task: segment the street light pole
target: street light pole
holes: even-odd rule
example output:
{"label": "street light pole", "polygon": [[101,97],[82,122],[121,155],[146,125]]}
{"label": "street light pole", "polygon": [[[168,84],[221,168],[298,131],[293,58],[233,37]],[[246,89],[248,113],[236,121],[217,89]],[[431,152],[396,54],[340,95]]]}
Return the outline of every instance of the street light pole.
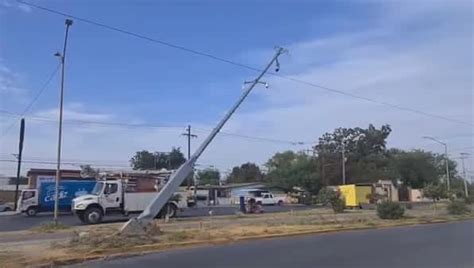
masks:
{"label": "street light pole", "polygon": [[422,138],[431,140],[435,142],[444,146],[445,150],[445,162],[446,176],[447,190],[450,191],[450,180],[449,165],[448,154],[448,150],[447,143],[441,141],[429,136],[423,136]]}
{"label": "street light pole", "polygon": [[465,192],[465,196],[468,197],[469,195],[467,184],[467,179],[465,167],[464,160],[469,154],[467,153],[460,153],[461,157],[463,173],[464,188]]}
{"label": "street light pole", "polygon": [[344,186],[346,183],[346,178],[345,161],[346,163],[345,154],[345,142],[346,141],[342,140],[342,182]]}
{"label": "street light pole", "polygon": [[61,66],[61,80],[60,93],[59,112],[58,135],[57,158],[57,164],[55,186],[54,213],[54,223],[57,224],[58,222],[58,217],[59,195],[59,183],[61,176],[61,156],[62,134],[62,127],[63,111],[64,89],[65,64],[65,61],[67,44],[69,28],[74,22],[70,19],[66,19],[65,22],[66,27],[64,43],[62,55],[58,52],[54,55],[60,58]]}

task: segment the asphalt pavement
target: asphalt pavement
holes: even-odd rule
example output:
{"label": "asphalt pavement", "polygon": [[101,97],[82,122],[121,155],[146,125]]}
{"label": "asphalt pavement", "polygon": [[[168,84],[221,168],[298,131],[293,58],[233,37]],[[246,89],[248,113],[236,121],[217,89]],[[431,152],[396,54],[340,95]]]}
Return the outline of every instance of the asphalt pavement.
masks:
{"label": "asphalt pavement", "polygon": [[[53,217],[52,213],[39,213],[33,217],[29,217],[23,214],[0,216],[0,232],[5,231],[14,231],[25,230],[51,222]],[[178,213],[178,218],[187,218],[208,216],[211,209],[212,211],[212,215],[216,216],[223,215],[232,215],[239,209],[233,206],[231,207],[215,206],[217,207],[209,207],[187,208],[183,211]],[[266,213],[276,212],[280,212],[294,210],[310,209],[310,206],[294,205],[286,205],[282,206],[265,206],[264,209]],[[60,222],[69,226],[77,226],[82,224],[78,218],[70,213],[61,213],[59,217]],[[115,214],[104,218],[104,223],[121,222],[126,222],[129,218],[124,216]],[[135,214],[130,216],[136,216]]]}
{"label": "asphalt pavement", "polygon": [[172,267],[176,268],[185,267],[225,267],[229,268],[238,267],[266,267],[277,268],[300,267],[427,267],[455,268],[460,267],[474,267],[474,221],[424,225],[417,226],[345,232],[252,241],[226,245],[201,247],[189,249],[173,250],[135,257],[92,262],[74,266],[78,267]]}

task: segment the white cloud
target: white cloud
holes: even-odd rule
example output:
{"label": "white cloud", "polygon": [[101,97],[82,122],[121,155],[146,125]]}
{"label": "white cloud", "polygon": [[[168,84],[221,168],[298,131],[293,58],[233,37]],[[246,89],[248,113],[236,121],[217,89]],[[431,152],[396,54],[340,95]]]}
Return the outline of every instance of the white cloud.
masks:
{"label": "white cloud", "polygon": [[14,72],[5,65],[1,59],[0,60],[0,96],[3,96],[3,98],[7,95],[17,95],[25,92],[25,90],[18,84],[20,84],[19,80],[19,76],[18,74]]}
{"label": "white cloud", "polygon": [[30,6],[23,4],[15,2],[17,1],[11,0],[4,0],[0,1],[0,6],[4,7],[5,8],[13,8],[21,11],[26,13],[30,13],[32,12],[32,8]]}

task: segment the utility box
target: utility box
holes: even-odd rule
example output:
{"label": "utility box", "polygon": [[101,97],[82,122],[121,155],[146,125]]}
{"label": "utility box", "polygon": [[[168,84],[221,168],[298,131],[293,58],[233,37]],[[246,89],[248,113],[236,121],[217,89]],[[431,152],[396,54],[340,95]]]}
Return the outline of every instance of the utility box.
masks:
{"label": "utility box", "polygon": [[347,184],[349,185],[340,185],[338,186],[338,190],[340,193],[344,198],[346,207],[361,207],[361,204],[369,204],[370,202],[370,196],[372,193],[372,186],[368,185]]}

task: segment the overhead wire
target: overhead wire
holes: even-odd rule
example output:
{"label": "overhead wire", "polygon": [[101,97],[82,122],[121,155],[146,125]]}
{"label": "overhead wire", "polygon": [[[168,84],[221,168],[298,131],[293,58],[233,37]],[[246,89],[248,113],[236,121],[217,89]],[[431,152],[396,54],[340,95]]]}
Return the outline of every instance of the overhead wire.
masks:
{"label": "overhead wire", "polygon": [[[108,167],[127,168],[131,168],[130,166],[122,165],[111,164],[93,163],[87,161],[83,162],[77,162],[63,161],[60,163],[67,165],[71,165],[75,166],[80,165],[92,165],[96,167]],[[22,163],[30,163],[37,164],[54,165],[58,163],[54,161],[38,160],[22,160]],[[0,159],[0,162],[6,162],[17,163],[17,160],[11,159]]]}
{"label": "overhead wire", "polygon": [[[48,76],[47,80],[43,84],[37,92],[33,98],[19,115],[20,117],[24,116],[39,98],[43,93],[49,84],[55,76],[60,68],[60,64],[58,64],[54,69],[52,73]],[[14,121],[6,128],[1,137],[4,137],[12,128],[16,123],[16,121]]]}
{"label": "overhead wire", "polygon": [[[178,128],[180,129],[187,127],[184,125],[166,125],[144,124],[135,124],[119,122],[90,121],[86,120],[65,119],[63,124],[89,124],[103,126],[133,127],[154,128],[167,128],[174,129]],[[301,145],[314,144],[310,142],[296,141],[277,139],[242,134],[222,131],[219,133],[225,136],[230,136],[248,139],[267,142],[287,144],[296,145]],[[52,118],[35,116],[26,117],[32,120],[44,121],[49,122],[57,122],[57,120]],[[13,116],[20,117],[20,115],[6,110],[0,109],[0,113],[7,114]],[[208,132],[211,129],[201,128],[193,128],[194,130],[199,131],[204,131]]]}
{"label": "overhead wire", "polygon": [[[94,121],[89,120],[69,119],[65,119],[63,123],[66,124],[90,124],[94,125],[113,126],[134,127],[157,128],[180,128],[180,129],[185,127],[185,125],[170,125],[146,124],[117,122]],[[48,117],[34,116],[28,116],[29,119],[34,120],[52,122],[57,122],[57,120]],[[17,117],[21,117],[21,114],[14,113],[6,110],[0,109],[0,113],[2,113]]]}
{"label": "overhead wire", "polygon": [[[188,48],[184,46],[173,44],[173,43],[161,40],[120,28],[70,14],[42,6],[20,0],[16,0],[17,2],[43,11],[62,16],[72,18],[76,20],[106,29],[124,34],[172,48],[187,52],[188,53],[205,57],[239,67],[254,71],[263,71],[259,68],[257,68],[241,63],[198,50]],[[325,86],[293,77],[286,76],[276,73],[269,72],[269,74],[277,77],[309,86],[327,91],[333,93],[373,103],[416,114],[439,119],[465,125],[473,126],[473,122],[467,122],[447,117],[441,115],[433,114],[419,110],[390,103],[351,93],[341,90]]]}

